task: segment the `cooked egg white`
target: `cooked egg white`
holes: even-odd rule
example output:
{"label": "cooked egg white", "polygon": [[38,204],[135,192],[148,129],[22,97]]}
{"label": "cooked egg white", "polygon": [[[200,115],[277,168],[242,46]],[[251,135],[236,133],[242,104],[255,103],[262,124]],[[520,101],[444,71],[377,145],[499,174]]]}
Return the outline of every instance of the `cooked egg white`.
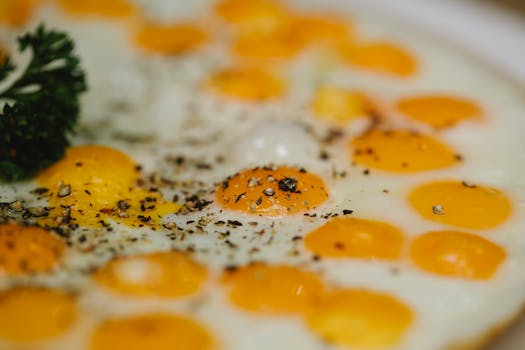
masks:
{"label": "cooked egg white", "polygon": [[[89,78],[90,92],[84,97],[82,126],[65,158],[27,183],[0,186],[2,216],[21,218],[23,210],[47,210],[49,217],[35,215],[27,220],[59,229],[52,231],[11,223],[0,226],[0,349],[110,349],[172,348],[183,343],[187,349],[438,349],[481,341],[494,329],[514,318],[525,301],[522,267],[525,262],[524,216],[525,184],[522,173],[524,142],[521,134],[525,104],[521,90],[476,62],[413,31],[360,12],[346,13],[345,4],[315,18],[309,5],[323,5],[319,0],[288,8],[266,0],[201,2],[189,11],[185,2],[162,1],[108,2],[113,12],[101,11],[100,1],[91,0],[72,14],[66,10],[72,1],[61,0],[40,6],[32,19],[20,28],[3,25],[2,42],[44,20],[72,33]],[[369,129],[379,122],[383,129]]]}

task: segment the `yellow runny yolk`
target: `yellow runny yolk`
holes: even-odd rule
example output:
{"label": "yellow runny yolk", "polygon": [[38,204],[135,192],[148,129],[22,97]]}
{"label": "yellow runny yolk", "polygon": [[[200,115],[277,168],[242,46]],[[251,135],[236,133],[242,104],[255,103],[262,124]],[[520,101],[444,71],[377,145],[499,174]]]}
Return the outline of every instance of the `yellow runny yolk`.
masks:
{"label": "yellow runny yolk", "polygon": [[[0,24],[5,24],[11,26],[23,26],[30,20],[32,16],[39,4],[39,0],[0,0]],[[2,61],[0,58],[0,64]]]}
{"label": "yellow runny yolk", "polygon": [[91,338],[90,350],[142,350],[146,349],[163,350],[209,350],[214,348],[214,342],[212,337],[208,331],[196,322],[188,318],[181,316],[166,314],[156,313],[124,318],[109,319],[100,324],[95,330]]}
{"label": "yellow runny yolk", "polygon": [[395,227],[385,223],[369,220],[344,217],[346,218],[335,218],[310,233],[305,237],[304,242],[306,248],[315,254],[322,257],[343,258],[378,259],[394,260],[400,257],[403,240],[403,233]]}
{"label": "yellow runny yolk", "polygon": [[143,190],[136,185],[139,175],[134,162],[126,155],[114,149],[108,147],[91,145],[74,147],[67,150],[65,158],[40,173],[37,178],[37,182],[42,186],[48,188],[53,194],[48,198],[50,205],[53,209],[50,214],[50,218],[43,221],[43,223],[52,226],[63,223],[75,223],[82,226],[97,227],[105,225],[105,220],[109,218],[133,227],[147,226],[158,227],[164,215],[175,212],[179,209],[180,205],[165,201],[160,193]]}
{"label": "yellow runny yolk", "polygon": [[396,77],[409,77],[415,75],[417,68],[417,63],[414,57],[402,48],[389,43],[378,42],[376,43],[370,43],[362,44],[350,43],[341,46],[343,55],[346,61],[352,66],[376,73]]}
{"label": "yellow runny yolk", "polygon": [[202,29],[195,25],[187,23],[182,23],[170,25],[160,25],[151,23],[147,23],[137,27],[134,34],[134,40],[136,45],[140,48],[150,52],[170,55],[173,54],[181,54],[190,52],[200,46],[208,40],[207,34]]}
{"label": "yellow runny yolk", "polygon": [[205,83],[205,87],[220,95],[231,98],[249,102],[262,102],[272,100],[283,96],[285,92],[285,84],[283,80],[277,76],[267,71],[255,68],[243,68],[239,69],[235,69],[219,71],[210,77]]}
{"label": "yellow runny yolk", "polygon": [[223,280],[229,290],[229,299],[232,304],[244,310],[261,314],[279,314],[304,313],[314,299],[324,292],[323,282],[312,272],[304,271],[295,267],[283,265],[267,265],[256,263],[235,270],[226,272]]}
{"label": "yellow runny yolk", "polygon": [[192,260],[188,255],[174,250],[173,252],[162,252],[126,257],[116,258],[100,269],[93,276],[94,280],[105,287],[117,293],[134,296],[153,297],[181,297],[193,294],[198,291],[206,279],[207,273],[206,269]]}
{"label": "yellow runny yolk", "polygon": [[312,108],[316,116],[321,119],[336,123],[346,123],[360,117],[366,117],[374,110],[371,101],[361,92],[334,87],[325,86],[318,89],[312,101]]}
{"label": "yellow runny yolk", "polygon": [[111,18],[126,18],[132,16],[136,10],[132,4],[126,0],[56,0],[63,10],[67,13],[74,16],[97,16]]}
{"label": "yellow runny yolk", "polygon": [[66,249],[66,244],[57,236],[50,232],[40,228],[31,226],[25,226],[18,224],[2,224],[0,227],[0,276],[5,275],[17,275],[49,272],[56,265]]}
{"label": "yellow runny yolk", "polygon": [[252,215],[269,216],[280,216],[294,214],[307,211],[314,208],[327,200],[328,194],[324,181],[316,175],[305,170],[287,167],[258,167],[239,172],[222,182],[217,188],[216,196],[218,204],[224,208],[244,212]]}
{"label": "yellow runny yolk", "polygon": [[444,128],[453,126],[462,121],[467,120],[477,120],[481,118],[482,114],[482,108],[473,102],[468,100],[450,96],[430,95],[428,96],[423,96],[407,97],[397,102],[397,109],[403,114],[409,118],[425,123],[435,128]]}
{"label": "yellow runny yolk", "polygon": [[414,264],[420,268],[428,272],[448,277],[454,277],[478,280],[489,279],[495,274],[499,267],[506,258],[506,254],[503,248],[479,236],[469,233],[454,231],[432,231],[424,234],[416,238],[412,243],[410,249],[410,255]]}
{"label": "yellow runny yolk", "polygon": [[510,216],[511,210],[511,203],[507,196],[501,191],[497,189],[473,183],[457,181],[440,181],[424,184],[416,188],[410,193],[409,200],[411,205],[420,215],[426,219],[458,227],[473,229],[486,229],[494,227],[503,223]]}
{"label": "yellow runny yolk", "polygon": [[460,159],[456,153],[446,145],[435,139],[430,136],[405,130],[397,130],[387,131],[374,129],[352,140],[350,146],[355,163],[374,169],[399,173],[408,173],[438,169],[453,166]]}
{"label": "yellow runny yolk", "polygon": [[412,323],[414,317],[410,308],[406,305],[392,296],[370,291],[354,289],[347,289],[329,293],[315,303],[310,310],[307,320],[308,326],[328,343],[355,348],[383,348],[393,346],[399,343]]}
{"label": "yellow runny yolk", "polygon": [[28,342],[52,338],[60,335],[72,327],[77,315],[77,310],[75,300],[71,295],[58,291],[48,289],[32,288],[16,288],[0,292],[0,338],[20,342]]}

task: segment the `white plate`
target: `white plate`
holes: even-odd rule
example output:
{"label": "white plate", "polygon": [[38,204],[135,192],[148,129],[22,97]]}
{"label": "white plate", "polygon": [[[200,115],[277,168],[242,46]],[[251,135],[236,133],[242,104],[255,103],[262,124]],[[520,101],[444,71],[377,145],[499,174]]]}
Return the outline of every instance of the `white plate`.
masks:
{"label": "white plate", "polygon": [[[523,90],[525,97],[525,14],[512,12],[479,0],[462,1],[454,0],[327,0],[323,3],[346,7],[353,12],[363,10],[404,22],[409,26],[420,28],[429,34],[451,43],[459,49],[467,52],[500,72],[503,76],[516,83],[517,88]],[[503,332],[490,344],[486,350],[520,350],[525,349],[525,314],[512,326]]]}

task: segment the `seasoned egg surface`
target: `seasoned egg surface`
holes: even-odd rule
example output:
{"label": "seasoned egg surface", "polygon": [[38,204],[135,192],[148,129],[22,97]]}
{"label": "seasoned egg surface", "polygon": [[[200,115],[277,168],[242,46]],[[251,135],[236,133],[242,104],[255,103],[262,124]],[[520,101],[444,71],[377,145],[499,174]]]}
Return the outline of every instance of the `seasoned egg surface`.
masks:
{"label": "seasoned egg surface", "polygon": [[274,0],[171,1],[167,0],[0,1],[0,53],[16,53],[15,37],[42,22],[70,32],[91,86],[83,100],[81,122],[64,157],[31,180],[12,184],[0,183],[0,350],[21,349],[139,349],[274,350],[374,349],[439,350],[484,343],[488,336],[515,318],[525,301],[524,177],[523,92],[479,64],[420,34],[417,29],[398,27],[342,2],[309,1],[296,4]]}

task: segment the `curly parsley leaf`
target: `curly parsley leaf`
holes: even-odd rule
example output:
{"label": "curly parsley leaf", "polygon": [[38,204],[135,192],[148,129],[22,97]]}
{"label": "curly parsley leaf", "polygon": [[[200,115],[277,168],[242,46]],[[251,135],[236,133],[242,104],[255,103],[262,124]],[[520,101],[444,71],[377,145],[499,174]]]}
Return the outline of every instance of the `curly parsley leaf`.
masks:
{"label": "curly parsley leaf", "polygon": [[[34,176],[37,172],[62,158],[69,143],[68,137],[73,131],[79,117],[80,109],[79,96],[87,90],[85,75],[74,52],[74,43],[65,33],[46,29],[42,24],[33,32],[24,35],[18,39],[20,52],[31,50],[31,60],[20,76],[10,86],[0,93],[0,100],[4,105],[0,113],[0,134],[2,141],[0,148],[0,178],[9,181],[23,180]],[[16,68],[9,56],[0,63],[0,82],[10,76]]]}

